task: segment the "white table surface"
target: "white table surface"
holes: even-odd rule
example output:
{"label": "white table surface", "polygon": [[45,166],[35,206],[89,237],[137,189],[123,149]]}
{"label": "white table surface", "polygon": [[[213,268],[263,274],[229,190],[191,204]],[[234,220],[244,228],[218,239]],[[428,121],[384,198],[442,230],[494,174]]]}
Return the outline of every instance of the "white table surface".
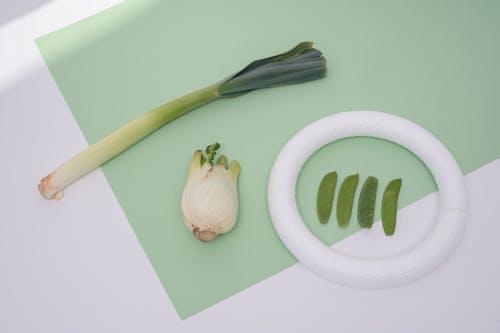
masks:
{"label": "white table surface", "polygon": [[[299,263],[185,320],[180,319],[142,249],[102,172],[98,170],[71,186],[69,197],[57,202],[43,200],[36,188],[37,181],[60,162],[61,156],[69,156],[87,146],[86,142],[34,43],[33,39],[100,11],[121,1],[115,0],[31,1],[39,6],[19,17],[0,20],[0,173],[5,188],[0,193],[0,332],[188,332],[192,331],[219,332],[287,331],[346,332],[500,332],[500,265],[497,257],[500,252],[500,221],[499,214],[500,158],[466,176],[470,203],[470,214],[464,238],[450,259],[429,275],[407,286],[383,290],[360,290],[336,285],[314,275]],[[437,207],[437,195],[433,194],[399,211],[397,240],[388,243],[377,223],[372,230],[360,232],[335,245],[341,250],[362,254],[369,247],[377,248],[377,254],[387,254],[409,245],[431,223]]]}

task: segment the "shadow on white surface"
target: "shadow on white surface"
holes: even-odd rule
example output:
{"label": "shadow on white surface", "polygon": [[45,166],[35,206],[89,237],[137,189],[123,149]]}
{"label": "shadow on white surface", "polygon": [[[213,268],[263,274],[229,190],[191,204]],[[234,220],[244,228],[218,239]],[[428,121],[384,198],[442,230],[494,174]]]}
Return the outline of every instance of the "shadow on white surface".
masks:
{"label": "shadow on white surface", "polygon": [[22,16],[47,3],[52,0],[2,0],[0,8],[0,26],[14,19]]}

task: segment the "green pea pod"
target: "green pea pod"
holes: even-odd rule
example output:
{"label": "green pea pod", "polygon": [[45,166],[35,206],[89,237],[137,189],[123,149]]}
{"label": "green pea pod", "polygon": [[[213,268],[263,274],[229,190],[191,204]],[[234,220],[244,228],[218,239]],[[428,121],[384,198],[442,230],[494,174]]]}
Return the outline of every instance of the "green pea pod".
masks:
{"label": "green pea pod", "polygon": [[367,228],[371,228],[373,224],[374,220],[374,215],[378,184],[378,178],[371,176],[366,179],[363,185],[360,194],[358,204],[358,222],[361,227]]}
{"label": "green pea pod", "polygon": [[350,221],[353,204],[355,193],[359,180],[359,174],[347,176],[343,182],[340,187],[339,192],[337,203],[337,211],[336,211],[338,223],[340,227],[347,227]]}
{"label": "green pea pod", "polygon": [[397,211],[398,201],[399,194],[401,186],[401,179],[394,179],[389,182],[384,192],[382,202],[382,221],[384,232],[387,236],[391,236],[395,233]]}
{"label": "green pea pod", "polygon": [[330,172],[324,176],[320,183],[318,190],[317,197],[317,213],[320,223],[324,224],[328,223],[331,213],[333,202],[334,194],[336,186],[337,180],[337,172]]}

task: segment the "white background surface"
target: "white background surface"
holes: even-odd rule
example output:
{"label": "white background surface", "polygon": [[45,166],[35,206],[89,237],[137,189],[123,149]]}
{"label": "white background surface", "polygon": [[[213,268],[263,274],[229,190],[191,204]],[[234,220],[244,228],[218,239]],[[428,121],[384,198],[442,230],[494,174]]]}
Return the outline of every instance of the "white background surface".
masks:
{"label": "white background surface", "polygon": [[[58,202],[43,200],[36,189],[37,182],[65,158],[86,147],[84,138],[40,56],[33,39],[111,6],[120,1],[49,1],[20,17],[0,20],[0,169],[3,186],[0,196],[0,332],[186,332],[202,330],[206,332],[225,331],[248,332],[263,331],[368,332],[500,332],[500,267],[498,263],[500,224],[498,215],[500,176],[500,158],[466,176],[470,202],[470,215],[464,238],[450,259],[430,275],[407,286],[385,290],[359,290],[333,284],[315,276],[299,264],[293,266],[183,321],[177,315],[101,171],[96,171],[66,191],[66,198]],[[340,250],[359,254],[390,253],[408,245],[431,224],[438,204],[434,193],[399,212],[397,236],[389,241],[384,237],[379,223],[369,230],[358,233],[336,245]],[[0,3],[0,11],[10,4]]]}

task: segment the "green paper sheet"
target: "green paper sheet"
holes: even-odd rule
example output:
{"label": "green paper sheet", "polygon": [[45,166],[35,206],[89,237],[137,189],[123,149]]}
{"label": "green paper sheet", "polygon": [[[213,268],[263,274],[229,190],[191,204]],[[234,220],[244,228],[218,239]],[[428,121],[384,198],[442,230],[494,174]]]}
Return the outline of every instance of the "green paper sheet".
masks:
{"label": "green paper sheet", "polygon": [[[328,78],[309,83],[254,92],[232,99],[219,100],[177,119],[104,166],[103,171],[159,278],[181,318],[186,318],[294,264],[295,260],[279,240],[268,215],[266,199],[267,182],[272,164],[282,146],[299,129],[311,122],[334,113],[351,110],[378,110],[406,117],[433,132],[449,147],[466,173],[500,157],[500,61],[500,1],[375,1],[128,1],[92,17],[40,38],[36,42],[56,82],[89,144],[94,142],[153,107],[219,80],[247,65],[251,61],[286,51],[300,41],[312,40],[328,61]],[[297,201],[306,224],[326,243],[331,244],[359,230],[354,216],[348,228],[339,230],[333,217],[327,225],[320,225],[315,214],[315,197],[318,184],[325,173],[336,170],[341,180],[350,173],[359,173],[361,182],[370,175],[378,176],[381,192],[391,178],[403,178],[400,208],[436,190],[432,177],[415,156],[395,144],[368,138],[340,140],[323,148],[306,163],[297,183]],[[216,141],[221,143],[224,154],[239,161],[242,167],[239,185],[240,214],[236,229],[213,242],[201,243],[184,227],[180,205],[181,196],[193,151]],[[70,187],[64,200],[72,200]],[[381,213],[378,203],[376,217]]]}

